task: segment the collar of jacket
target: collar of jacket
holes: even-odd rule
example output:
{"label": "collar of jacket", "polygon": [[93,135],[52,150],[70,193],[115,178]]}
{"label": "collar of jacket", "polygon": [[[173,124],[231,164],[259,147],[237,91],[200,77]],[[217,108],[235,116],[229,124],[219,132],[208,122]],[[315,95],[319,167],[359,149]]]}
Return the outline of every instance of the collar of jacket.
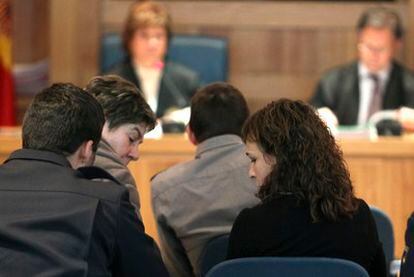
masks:
{"label": "collar of jacket", "polygon": [[71,168],[71,164],[70,163],[65,156],[53,152],[40,150],[26,149],[21,149],[13,152],[9,157],[4,163],[6,163],[13,160],[29,160],[42,161],[56,164],[62,166]]}
{"label": "collar of jacket", "polygon": [[201,155],[206,152],[215,149],[228,146],[231,145],[239,144],[243,144],[243,143],[240,137],[236,135],[228,134],[230,135],[222,135],[213,137],[205,140],[198,145],[197,146],[195,159],[200,158]]}

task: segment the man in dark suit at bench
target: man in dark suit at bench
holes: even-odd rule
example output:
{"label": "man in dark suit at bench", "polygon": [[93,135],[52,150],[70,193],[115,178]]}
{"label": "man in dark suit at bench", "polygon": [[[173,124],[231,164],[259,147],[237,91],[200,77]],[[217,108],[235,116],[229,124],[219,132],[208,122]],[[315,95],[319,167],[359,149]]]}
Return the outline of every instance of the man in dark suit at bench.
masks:
{"label": "man in dark suit at bench", "polygon": [[362,14],[357,24],[358,60],[329,70],[320,80],[313,96],[310,101],[312,105],[318,108],[319,113],[330,127],[338,125],[359,125],[366,124],[374,113],[383,110],[393,110],[400,109],[399,120],[403,123],[414,121],[414,76],[413,72],[396,61],[395,54],[400,46],[403,35],[403,29],[401,20],[396,12],[384,7],[370,8]]}

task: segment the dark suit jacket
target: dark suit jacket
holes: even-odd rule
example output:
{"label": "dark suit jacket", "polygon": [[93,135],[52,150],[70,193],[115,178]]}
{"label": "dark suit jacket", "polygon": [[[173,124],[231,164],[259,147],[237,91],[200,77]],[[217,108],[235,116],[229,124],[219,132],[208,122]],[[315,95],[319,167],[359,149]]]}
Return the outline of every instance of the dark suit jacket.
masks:
{"label": "dark suit jacket", "polygon": [[104,171],[96,168],[82,171],[73,170],[65,157],[49,152],[25,149],[14,152],[0,169],[0,276],[168,276],[154,241],[144,233],[144,227],[137,217],[129,201],[127,188],[112,182],[91,181],[85,178],[88,172],[95,172],[92,177],[100,178],[105,177]]}
{"label": "dark suit jacket", "polygon": [[[155,115],[159,118],[163,116],[168,109],[175,108],[179,109],[190,105],[190,100],[200,85],[198,77],[196,73],[188,68],[178,64],[170,62],[167,62],[164,67],[159,90],[158,107]],[[136,76],[135,71],[130,60],[126,59],[108,72],[111,74],[115,74],[120,76],[127,80],[133,82],[140,90],[141,87],[138,76]]]}
{"label": "dark suit jacket", "polygon": [[[328,107],[334,112],[338,119],[340,125],[353,125],[357,124],[360,98],[359,88],[358,65],[357,61],[353,63],[341,66],[328,71],[322,78],[319,83],[313,96],[309,102],[317,108],[324,107]],[[394,61],[388,82],[386,85],[383,101],[383,109],[396,109],[404,106],[414,108],[414,76],[412,72]]]}
{"label": "dark suit jacket", "polygon": [[407,223],[407,229],[405,235],[405,243],[406,245],[402,260],[401,268],[400,277],[410,277],[414,276],[414,212],[410,217]]}
{"label": "dark suit jacket", "polygon": [[292,196],[285,196],[243,211],[236,218],[229,238],[228,253],[228,259],[247,257],[274,256],[297,257],[327,257],[351,260],[361,265],[373,276],[386,276],[386,264],[383,250],[378,238],[375,222],[367,205],[363,200],[359,200],[360,206],[357,212],[352,219],[345,218],[335,222],[312,222],[309,205],[299,205]]}

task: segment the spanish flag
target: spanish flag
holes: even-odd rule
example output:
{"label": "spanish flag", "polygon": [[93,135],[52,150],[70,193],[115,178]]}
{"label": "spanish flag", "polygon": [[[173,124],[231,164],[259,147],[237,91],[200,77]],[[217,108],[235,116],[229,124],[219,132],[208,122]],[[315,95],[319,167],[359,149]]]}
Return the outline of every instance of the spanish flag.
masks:
{"label": "spanish flag", "polygon": [[0,0],[0,126],[10,126],[15,125],[16,121],[15,115],[14,90],[12,74],[12,61],[11,28],[11,9],[9,0]]}

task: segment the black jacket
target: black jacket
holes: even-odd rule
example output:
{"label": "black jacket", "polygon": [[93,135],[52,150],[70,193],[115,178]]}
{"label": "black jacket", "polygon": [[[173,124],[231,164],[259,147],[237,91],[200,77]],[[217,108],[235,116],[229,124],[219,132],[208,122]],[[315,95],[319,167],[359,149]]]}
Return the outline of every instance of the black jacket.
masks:
{"label": "black jacket", "polygon": [[111,181],[103,182],[87,180],[87,178],[105,178],[109,176],[101,169],[93,168],[81,170],[73,170],[65,157],[51,152],[23,149],[14,152],[0,168],[0,276],[168,276],[154,241],[144,233],[144,227],[137,217],[129,201],[127,189]]}
{"label": "black jacket", "polygon": [[359,264],[367,270],[370,275],[375,277],[386,276],[386,264],[383,249],[379,240],[374,219],[368,206],[363,200],[359,200],[360,207],[352,219],[344,218],[335,222],[312,222],[309,205],[300,204],[291,196],[284,196],[242,211],[236,219],[229,238],[228,259],[247,257],[274,256],[285,257],[326,257],[350,260]]}
{"label": "black jacket", "polygon": [[[359,88],[358,65],[357,61],[332,69],[326,73],[319,82],[314,94],[310,101],[312,105],[318,108],[327,107],[331,109],[337,117],[340,125],[353,125],[357,124],[360,98]],[[389,79],[386,85],[383,101],[383,109],[397,109],[403,106],[414,108],[414,74],[406,68],[394,61]]]}

